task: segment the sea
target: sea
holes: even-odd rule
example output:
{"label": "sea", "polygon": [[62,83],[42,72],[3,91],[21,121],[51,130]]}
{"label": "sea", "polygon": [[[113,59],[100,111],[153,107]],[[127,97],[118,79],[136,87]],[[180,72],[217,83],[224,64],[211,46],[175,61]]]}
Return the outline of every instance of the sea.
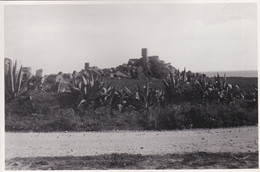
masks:
{"label": "sea", "polygon": [[249,70],[251,71],[247,70],[249,71],[218,71],[202,72],[197,72],[199,73],[203,73],[207,75],[208,77],[212,77],[217,76],[217,72],[220,76],[221,77],[225,76],[223,75],[226,74],[226,77],[250,77],[257,78],[258,76],[258,71],[256,70]]}

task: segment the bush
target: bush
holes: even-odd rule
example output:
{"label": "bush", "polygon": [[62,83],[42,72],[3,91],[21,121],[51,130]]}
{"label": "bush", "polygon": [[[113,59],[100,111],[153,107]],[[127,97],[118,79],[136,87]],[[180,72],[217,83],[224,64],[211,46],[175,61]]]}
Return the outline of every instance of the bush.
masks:
{"label": "bush", "polygon": [[196,128],[207,128],[230,127],[250,125],[255,125],[258,121],[258,107],[256,101],[248,100],[236,100],[235,103],[225,104],[214,101],[210,103],[183,100],[172,104],[156,105],[150,105],[147,109],[141,108],[137,110],[135,108],[126,106],[121,112],[117,109],[106,106],[100,106],[95,109],[93,108],[86,109],[70,108],[70,106],[59,106],[56,95],[57,94],[44,91],[32,91],[30,90],[25,97],[20,96],[19,99],[14,100],[5,104],[5,115],[6,113],[5,123],[6,131],[33,131],[37,132],[56,131],[91,131],[114,130],[166,130]]}
{"label": "bush", "polygon": [[238,105],[231,104],[229,105],[224,105],[215,103],[213,104],[200,105],[192,106],[192,107],[190,111],[186,114],[186,118],[190,119],[191,121],[191,125],[195,128],[208,128],[229,127],[240,126],[249,125],[253,125],[257,124],[258,118],[258,114],[256,110],[254,111],[246,111],[246,109],[242,108]]}
{"label": "bush", "polygon": [[131,110],[123,112],[106,107],[102,107],[95,109],[91,109],[83,111],[76,111],[71,108],[69,109],[54,109],[48,114],[34,113],[22,116],[17,113],[6,115],[5,121],[6,131],[33,131],[37,132],[48,131],[92,131],[115,130],[169,130],[178,129],[201,128],[235,127],[237,126],[256,125],[258,121],[258,111],[254,108],[250,109],[241,107],[240,105],[224,105],[215,103],[202,105],[198,104],[183,103],[179,104],[168,105],[164,107],[156,106],[151,107],[146,110]]}
{"label": "bush", "polygon": [[73,112],[75,111],[71,108],[69,109],[64,109],[63,111],[63,109],[59,111],[59,115],[57,117],[54,122],[57,126],[57,130],[59,131],[63,131],[68,130],[66,131],[71,131],[75,130],[75,129],[80,123],[80,117]]}

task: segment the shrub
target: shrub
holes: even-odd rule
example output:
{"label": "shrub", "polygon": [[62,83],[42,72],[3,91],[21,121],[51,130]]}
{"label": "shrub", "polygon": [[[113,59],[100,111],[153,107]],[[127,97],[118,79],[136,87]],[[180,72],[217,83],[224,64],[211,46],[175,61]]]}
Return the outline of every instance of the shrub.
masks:
{"label": "shrub", "polygon": [[57,130],[60,131],[60,130],[63,131],[68,130],[66,131],[71,131],[75,130],[75,129],[80,123],[80,118],[75,113],[73,109],[71,108],[69,109],[64,109],[63,111],[63,109],[59,111],[59,114],[55,120],[56,121],[54,121],[57,126]]}
{"label": "shrub", "polygon": [[182,108],[178,105],[172,105],[170,106],[165,107],[167,108],[161,109],[159,110],[160,114],[158,116],[158,129],[183,129],[186,122],[185,116],[183,112],[182,113]]}

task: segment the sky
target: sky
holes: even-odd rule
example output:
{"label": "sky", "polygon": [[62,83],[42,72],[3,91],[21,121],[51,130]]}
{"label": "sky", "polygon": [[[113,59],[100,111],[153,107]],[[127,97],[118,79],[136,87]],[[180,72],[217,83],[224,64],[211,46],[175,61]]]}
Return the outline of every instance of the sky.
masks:
{"label": "sky", "polygon": [[84,68],[84,63],[89,62],[91,66],[97,66],[101,68],[115,67],[124,63],[127,63],[129,58],[141,58],[141,48],[148,48],[148,55],[158,55],[160,59],[170,63],[175,67],[181,69],[185,68],[194,72],[207,71],[225,71],[248,70],[257,70],[257,5],[252,3],[206,4],[202,4],[101,4],[67,5],[6,5],[4,13],[4,25],[5,57],[17,60],[20,65],[32,67],[33,71],[37,69],[43,69],[44,74],[58,73],[60,71],[67,73],[73,72],[74,70],[79,71]]}

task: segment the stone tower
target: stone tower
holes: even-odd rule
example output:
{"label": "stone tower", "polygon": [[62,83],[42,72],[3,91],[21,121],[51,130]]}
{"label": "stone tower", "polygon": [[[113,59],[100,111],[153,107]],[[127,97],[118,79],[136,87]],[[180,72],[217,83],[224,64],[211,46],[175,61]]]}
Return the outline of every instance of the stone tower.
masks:
{"label": "stone tower", "polygon": [[142,50],[142,57],[147,57],[148,55],[148,49],[146,48],[142,48],[141,52]]}
{"label": "stone tower", "polygon": [[142,48],[141,53],[142,51],[142,54],[143,66],[146,72],[145,72],[147,76],[150,72],[151,73],[149,65],[148,53],[148,49],[146,48]]}
{"label": "stone tower", "polygon": [[86,70],[90,67],[90,63],[85,63],[85,70]]}
{"label": "stone tower", "polygon": [[142,50],[142,56],[144,65],[147,66],[148,64],[148,49],[146,48],[142,48],[141,52]]}

